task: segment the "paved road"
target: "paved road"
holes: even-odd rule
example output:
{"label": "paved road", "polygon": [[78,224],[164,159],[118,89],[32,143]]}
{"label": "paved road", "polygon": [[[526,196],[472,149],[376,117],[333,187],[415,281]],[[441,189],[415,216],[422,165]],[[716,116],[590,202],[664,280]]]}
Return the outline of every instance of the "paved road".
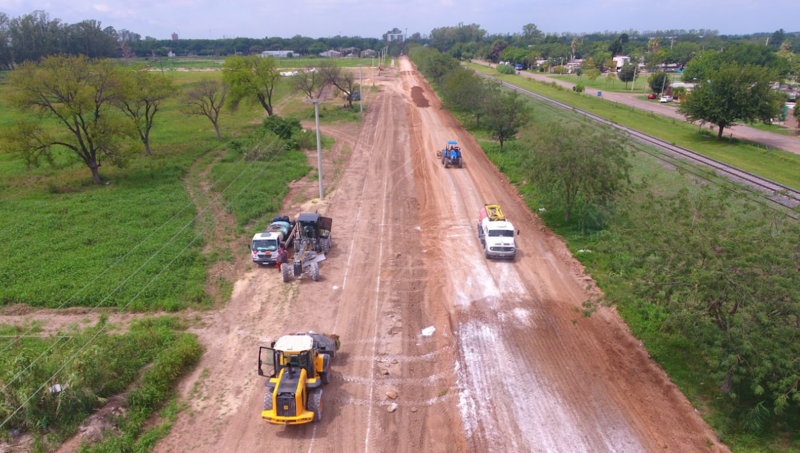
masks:
{"label": "paved road", "polygon": [[[744,125],[738,125],[724,129],[724,135],[753,142],[773,148],[777,148],[800,155],[800,137],[794,137],[757,129]],[[661,115],[678,119],[685,120],[684,116],[678,113],[675,104],[658,104],[635,98],[638,94],[611,92],[603,91],[602,97],[607,100],[634,107],[644,111],[651,112]],[[533,79],[548,82],[555,82],[563,87],[571,89],[575,84],[549,77],[545,74],[522,72],[521,75]],[[473,60],[473,62],[494,67],[495,65],[483,61]],[[713,128],[716,134],[716,127]]]}

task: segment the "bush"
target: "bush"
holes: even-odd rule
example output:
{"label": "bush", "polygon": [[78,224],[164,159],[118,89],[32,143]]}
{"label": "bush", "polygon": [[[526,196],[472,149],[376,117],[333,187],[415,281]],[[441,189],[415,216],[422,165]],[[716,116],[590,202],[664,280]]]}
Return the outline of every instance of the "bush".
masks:
{"label": "bush", "polygon": [[670,80],[668,74],[662,71],[657,71],[648,78],[648,84],[654,93],[666,92],[667,88],[671,85]]}
{"label": "bush", "polygon": [[497,71],[502,74],[514,74],[515,70],[513,66],[502,64],[498,64],[497,67]]}
{"label": "bush", "polygon": [[585,88],[582,84],[578,84],[572,87],[573,91],[575,91],[579,93],[584,92]]}

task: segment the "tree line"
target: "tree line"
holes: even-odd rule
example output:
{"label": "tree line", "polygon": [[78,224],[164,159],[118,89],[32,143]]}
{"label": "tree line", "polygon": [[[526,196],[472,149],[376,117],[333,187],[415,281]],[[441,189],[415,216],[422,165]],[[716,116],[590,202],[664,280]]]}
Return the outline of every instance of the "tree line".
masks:
{"label": "tree line", "polygon": [[[91,59],[86,56],[54,55],[39,60],[22,62],[9,76],[9,83],[15,89],[8,98],[17,115],[15,123],[1,132],[2,151],[18,155],[30,166],[37,166],[44,162],[53,163],[55,157],[62,149],[75,154],[91,172],[94,183],[102,183],[99,170],[103,161],[122,167],[135,153],[151,154],[151,135],[156,116],[167,99],[179,96],[183,113],[205,117],[213,124],[217,139],[220,139],[219,117],[225,105],[234,110],[242,103],[261,106],[269,116],[274,115],[275,89],[282,79],[275,57],[245,56],[232,56],[225,59],[221,80],[203,80],[182,92],[169,77],[143,67],[126,67],[118,65],[107,59]],[[327,87],[343,93],[350,109],[356,97],[357,79],[353,73],[326,59],[314,68],[301,69],[290,83],[295,92],[300,92],[311,98],[319,98]]]}

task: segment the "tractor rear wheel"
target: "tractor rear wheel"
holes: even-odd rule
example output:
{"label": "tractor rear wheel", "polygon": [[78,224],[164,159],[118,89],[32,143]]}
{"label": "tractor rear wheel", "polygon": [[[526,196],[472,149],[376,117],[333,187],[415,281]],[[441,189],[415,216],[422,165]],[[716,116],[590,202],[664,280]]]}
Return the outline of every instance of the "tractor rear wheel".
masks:
{"label": "tractor rear wheel", "polygon": [[310,265],[310,274],[313,281],[318,281],[320,277],[319,268],[319,264],[315,262]]}
{"label": "tractor rear wheel", "polygon": [[322,389],[318,389],[310,390],[308,398],[307,410],[308,410],[314,413],[314,417],[313,421],[317,422],[321,421],[322,417]]}
{"label": "tractor rear wheel", "polygon": [[291,279],[292,271],[291,266],[287,263],[283,263],[281,266],[281,273],[283,282],[289,282]]}
{"label": "tractor rear wheel", "polygon": [[270,389],[266,391],[264,399],[264,411],[267,411],[272,410],[273,406],[273,396],[272,389]]}

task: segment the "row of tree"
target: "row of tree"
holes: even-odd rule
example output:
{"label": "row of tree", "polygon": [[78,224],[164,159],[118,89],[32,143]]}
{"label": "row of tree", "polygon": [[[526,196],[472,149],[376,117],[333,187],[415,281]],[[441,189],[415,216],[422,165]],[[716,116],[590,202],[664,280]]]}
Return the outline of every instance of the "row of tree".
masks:
{"label": "row of tree", "polygon": [[474,117],[478,126],[487,130],[492,138],[499,141],[501,150],[507,140],[513,140],[521,127],[529,122],[532,112],[530,107],[516,92],[501,90],[499,84],[487,80],[477,75],[474,71],[462,67],[456,59],[435,49],[419,46],[412,46],[409,51],[409,56],[421,72],[438,87],[445,106],[451,109]]}
{"label": "row of tree", "polygon": [[[45,161],[52,162],[60,149],[74,153],[90,170],[95,183],[101,183],[99,171],[102,159],[121,166],[143,146],[145,154],[151,155],[150,136],[157,114],[166,100],[181,94],[171,78],[144,68],[122,67],[107,59],[91,59],[85,56],[54,55],[37,62],[23,62],[8,78],[15,90],[8,98],[18,113],[17,122],[2,132],[4,151],[20,154],[30,167]],[[213,124],[218,140],[220,136],[219,121],[221,112],[226,105],[235,110],[242,102],[263,107],[269,117],[274,114],[275,89],[282,77],[274,57],[232,56],[225,59],[221,80],[204,80],[186,89],[181,100],[183,113],[204,116]],[[353,73],[329,61],[322,61],[318,67],[301,70],[292,80],[292,88],[312,98],[320,98],[324,90],[331,86],[343,94],[351,109],[356,95],[357,80]]]}

